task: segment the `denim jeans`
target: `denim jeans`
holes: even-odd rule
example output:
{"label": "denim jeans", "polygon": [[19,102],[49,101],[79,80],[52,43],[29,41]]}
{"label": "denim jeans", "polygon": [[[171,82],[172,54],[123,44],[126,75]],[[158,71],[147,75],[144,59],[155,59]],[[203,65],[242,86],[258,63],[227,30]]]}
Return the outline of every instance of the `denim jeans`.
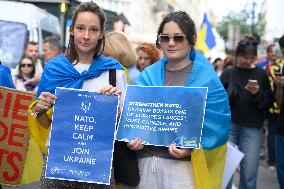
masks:
{"label": "denim jeans", "polygon": [[[244,153],[244,157],[240,164],[240,174],[239,189],[256,189],[257,177],[258,168],[259,164],[259,158],[261,145],[262,135],[261,129],[249,127],[247,127],[243,125],[232,123],[229,136],[229,141],[230,141],[238,146],[239,150]],[[232,187],[232,178],[227,187],[227,189],[231,189]]]}
{"label": "denim jeans", "polygon": [[277,174],[280,187],[280,189],[284,189],[284,135],[278,134],[276,136],[276,162]]}

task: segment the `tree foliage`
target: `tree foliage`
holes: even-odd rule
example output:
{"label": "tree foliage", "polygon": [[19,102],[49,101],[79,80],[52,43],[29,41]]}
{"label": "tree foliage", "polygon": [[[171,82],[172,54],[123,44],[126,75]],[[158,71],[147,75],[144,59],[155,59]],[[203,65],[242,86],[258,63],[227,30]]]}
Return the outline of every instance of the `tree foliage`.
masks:
{"label": "tree foliage", "polygon": [[[223,38],[226,42],[228,39],[228,29],[229,25],[236,25],[240,27],[240,35],[242,36],[247,35],[251,35],[252,33],[252,26],[251,11],[246,10],[248,9],[244,9],[239,12],[231,12],[220,21],[217,26],[217,30],[218,32]],[[254,29],[255,33],[259,36],[262,36],[264,32],[265,26],[265,13],[259,13],[256,17],[254,22]]]}

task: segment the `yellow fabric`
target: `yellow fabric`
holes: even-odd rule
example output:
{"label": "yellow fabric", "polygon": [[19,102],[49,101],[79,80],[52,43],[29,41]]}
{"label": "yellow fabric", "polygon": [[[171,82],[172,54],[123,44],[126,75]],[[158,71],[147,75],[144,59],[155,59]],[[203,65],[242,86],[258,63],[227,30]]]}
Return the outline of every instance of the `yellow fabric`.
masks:
{"label": "yellow fabric", "polygon": [[[29,128],[32,136],[37,142],[42,152],[46,155],[47,155],[47,153],[46,142],[50,132],[50,127],[48,128],[43,127],[39,122],[38,119],[34,118],[29,114],[28,117]],[[51,109],[46,112],[47,116],[51,119],[53,111],[53,109]],[[29,111],[33,108],[37,101],[34,101],[29,107]]]}
{"label": "yellow fabric", "polygon": [[129,72],[127,68],[125,67],[124,66],[124,70],[126,74],[126,79],[128,85],[130,83]]}
{"label": "yellow fabric", "polygon": [[[21,184],[27,184],[35,182],[40,180],[41,176],[42,169],[43,163],[42,152],[46,152],[46,150],[45,143],[43,138],[44,136],[48,136],[49,135],[45,133],[47,129],[43,129],[45,128],[40,126],[37,120],[31,117],[30,113],[28,113],[28,121],[29,129],[31,134],[27,153],[23,172],[21,180]],[[34,101],[30,106],[28,112],[31,110],[37,101]],[[42,150],[40,146],[45,146]],[[45,134],[40,134],[40,133],[44,133]],[[42,140],[42,142],[38,141]]]}
{"label": "yellow fabric", "polygon": [[221,189],[222,183],[223,173],[225,162],[226,156],[227,144],[218,147],[211,150],[205,151],[202,148],[198,150],[194,150],[191,155],[191,159],[194,177],[196,189]]}
{"label": "yellow fabric", "polygon": [[30,138],[28,150],[26,157],[23,173],[21,181],[21,184],[28,184],[34,182],[39,181],[41,177],[42,168],[43,164],[42,154],[38,145],[35,139],[31,136]]}
{"label": "yellow fabric", "polygon": [[203,52],[204,53],[208,52],[209,50],[209,49],[206,43],[206,35],[207,27],[205,23],[202,28],[198,31],[197,35],[197,39],[196,43],[195,48]]}

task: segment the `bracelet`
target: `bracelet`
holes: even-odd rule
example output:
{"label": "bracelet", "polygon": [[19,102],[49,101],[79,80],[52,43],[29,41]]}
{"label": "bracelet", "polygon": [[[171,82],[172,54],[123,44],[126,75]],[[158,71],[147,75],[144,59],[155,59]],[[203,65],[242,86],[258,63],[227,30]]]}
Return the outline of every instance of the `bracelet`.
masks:
{"label": "bracelet", "polygon": [[35,118],[40,118],[44,113],[45,112],[41,109],[40,108],[37,112],[33,112],[31,109],[31,113],[30,111],[32,117]]}

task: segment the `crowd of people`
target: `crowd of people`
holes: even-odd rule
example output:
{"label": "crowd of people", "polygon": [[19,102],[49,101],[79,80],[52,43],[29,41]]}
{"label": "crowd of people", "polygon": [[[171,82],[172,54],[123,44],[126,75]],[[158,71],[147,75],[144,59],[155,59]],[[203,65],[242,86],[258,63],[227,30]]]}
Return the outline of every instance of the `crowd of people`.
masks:
{"label": "crowd of people", "polygon": [[[44,162],[40,185],[41,189],[60,188],[113,188],[117,186],[122,189],[134,189],[163,188],[167,189],[220,188],[222,181],[224,163],[226,156],[226,143],[229,141],[235,144],[244,155],[240,165],[239,189],[256,189],[258,170],[262,143],[263,127],[268,127],[268,164],[271,169],[277,169],[280,188],[284,189],[284,102],[283,98],[284,74],[284,61],[275,54],[276,44],[272,44],[267,47],[267,57],[257,63],[257,56],[258,42],[254,37],[246,36],[237,43],[235,54],[224,59],[218,58],[211,63],[199,52],[194,48],[196,40],[196,29],[195,24],[188,14],[182,11],[171,12],[163,19],[158,28],[157,37],[155,44],[146,42],[140,44],[134,49],[124,32],[105,32],[105,16],[103,11],[95,2],[84,2],[76,7],[72,20],[67,50],[63,54],[63,46],[57,37],[52,36],[46,37],[42,48],[43,54],[43,60],[39,58],[39,44],[32,42],[27,42],[24,53],[12,76],[9,68],[0,64],[0,85],[37,94],[37,100],[29,106],[29,126],[31,134],[36,140],[42,152],[44,161],[46,163],[47,151],[54,104],[57,98],[54,93],[56,87],[63,87],[79,89],[107,94],[114,94],[124,96],[128,84],[132,84],[144,86],[165,86],[208,87],[207,103],[205,113],[202,142],[202,149],[192,150],[177,148],[174,143],[167,147],[160,147],[148,145],[144,145],[139,137],[135,140],[128,143],[121,142],[115,145],[112,181],[110,186],[106,185],[72,181],[67,181],[45,178],[44,171],[46,167]],[[135,164],[131,166],[118,157],[121,152],[132,153],[136,157]],[[284,35],[278,41],[284,57]],[[125,177],[121,171],[127,171],[131,176]],[[232,178],[227,187],[232,189]],[[120,98],[120,109],[124,98]]]}

